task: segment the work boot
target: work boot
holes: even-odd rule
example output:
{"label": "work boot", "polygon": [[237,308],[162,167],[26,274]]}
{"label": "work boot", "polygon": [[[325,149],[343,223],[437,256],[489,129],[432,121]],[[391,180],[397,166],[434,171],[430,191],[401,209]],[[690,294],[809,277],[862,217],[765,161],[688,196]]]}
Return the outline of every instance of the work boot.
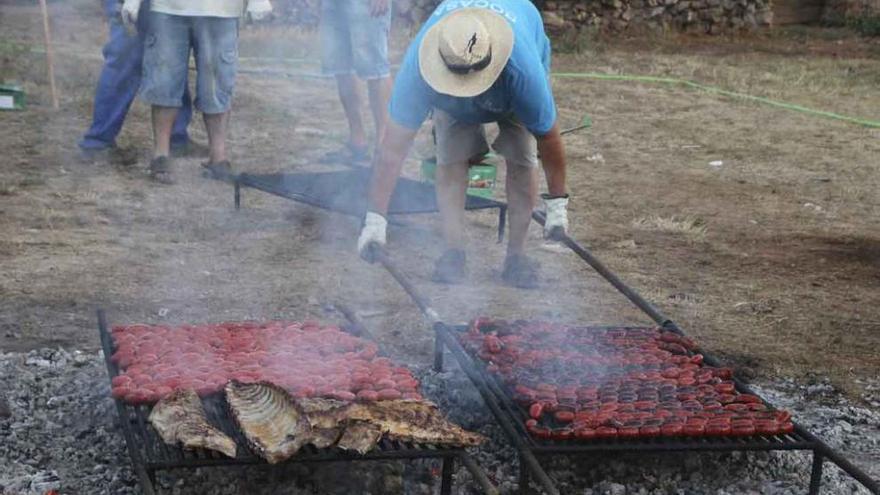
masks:
{"label": "work boot", "polygon": [[447,249],[435,263],[434,271],[432,277],[433,282],[448,284],[459,284],[463,282],[465,275],[466,253],[460,249]]}
{"label": "work boot", "polygon": [[528,289],[532,289],[538,287],[539,275],[539,263],[522,254],[515,254],[506,256],[503,268],[502,277],[503,281],[509,285],[519,288]]}

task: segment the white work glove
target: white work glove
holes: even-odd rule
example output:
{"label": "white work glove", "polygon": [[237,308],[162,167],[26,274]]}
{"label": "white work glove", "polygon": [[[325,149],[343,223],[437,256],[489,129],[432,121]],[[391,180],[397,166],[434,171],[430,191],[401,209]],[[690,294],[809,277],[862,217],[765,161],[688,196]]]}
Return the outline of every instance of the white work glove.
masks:
{"label": "white work glove", "polygon": [[248,0],[247,4],[246,13],[252,22],[258,22],[267,19],[273,11],[273,8],[269,0]]}
{"label": "white work glove", "polygon": [[363,227],[358,240],[358,250],[361,257],[369,262],[373,263],[372,250],[376,247],[384,247],[386,243],[386,235],[387,221],[382,215],[369,211],[366,214]]}
{"label": "white work glove", "polygon": [[568,229],[567,207],[569,199],[568,195],[560,197],[553,197],[546,194],[542,194],[542,198],[545,206],[546,218],[544,228],[544,235],[545,239],[559,240],[562,234],[566,234]]}
{"label": "white work glove", "polygon": [[137,24],[139,12],[141,6],[142,0],[124,0],[120,13],[122,22],[129,33],[136,33],[137,29]]}

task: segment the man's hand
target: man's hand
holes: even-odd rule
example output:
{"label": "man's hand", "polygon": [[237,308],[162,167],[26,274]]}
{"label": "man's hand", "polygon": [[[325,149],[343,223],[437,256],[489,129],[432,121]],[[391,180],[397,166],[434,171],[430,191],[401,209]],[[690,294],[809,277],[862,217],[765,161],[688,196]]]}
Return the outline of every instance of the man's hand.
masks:
{"label": "man's hand", "polygon": [[358,240],[358,250],[361,257],[365,260],[372,263],[374,261],[372,254],[374,249],[384,247],[386,243],[386,235],[387,221],[382,215],[368,210],[366,214],[363,227]]}
{"label": "man's hand", "polygon": [[139,12],[142,0],[124,0],[120,13],[121,19],[123,24],[129,33],[133,34],[137,32],[137,24]]}
{"label": "man's hand", "polygon": [[545,239],[560,240],[562,235],[566,234],[568,229],[567,206],[569,200],[568,195],[561,197],[553,197],[543,193],[542,198],[544,202],[546,214],[546,218],[544,228],[544,235]]}
{"label": "man's hand", "polygon": [[382,16],[389,10],[390,6],[390,0],[364,0],[370,2],[370,12],[371,16],[376,17]]}
{"label": "man's hand", "polygon": [[273,8],[269,0],[248,0],[246,11],[246,14],[252,22],[259,22],[265,20],[271,15]]}

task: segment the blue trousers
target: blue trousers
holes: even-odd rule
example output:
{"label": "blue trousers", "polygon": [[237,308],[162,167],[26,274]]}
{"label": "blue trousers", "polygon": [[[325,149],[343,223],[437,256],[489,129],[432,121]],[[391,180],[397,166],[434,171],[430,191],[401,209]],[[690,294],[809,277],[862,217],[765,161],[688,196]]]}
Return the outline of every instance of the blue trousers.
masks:
{"label": "blue trousers", "polygon": [[[101,149],[114,146],[130,106],[137,94],[141,83],[145,36],[149,9],[149,1],[143,2],[138,19],[138,34],[134,36],[128,34],[119,17],[119,0],[104,0],[106,14],[109,20],[110,32],[109,39],[103,49],[104,63],[96,89],[92,125],[78,144],[82,149]],[[184,144],[188,141],[187,128],[192,116],[192,103],[187,84],[181,107],[174,124],[171,139],[172,145]]]}

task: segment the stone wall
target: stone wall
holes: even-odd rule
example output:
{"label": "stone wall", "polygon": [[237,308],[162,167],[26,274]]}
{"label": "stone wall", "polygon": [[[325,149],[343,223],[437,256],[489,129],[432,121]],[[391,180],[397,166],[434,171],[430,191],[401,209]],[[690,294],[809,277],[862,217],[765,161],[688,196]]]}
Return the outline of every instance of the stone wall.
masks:
{"label": "stone wall", "polygon": [[768,0],[553,0],[547,0],[544,6],[545,25],[553,29],[563,29],[573,26],[592,26],[614,32],[629,30],[667,31],[671,30],[695,32],[717,33],[741,30],[753,30],[761,26],[769,26],[772,22],[772,13]]}
{"label": "stone wall", "polygon": [[[658,31],[671,30],[714,33],[754,29],[772,24],[771,0],[544,0],[543,11],[545,24],[552,32],[574,28],[591,27],[614,32],[629,30],[649,30]],[[276,10],[284,19],[296,24],[310,24],[316,20],[318,0],[275,0]],[[410,24],[419,24],[432,12],[439,0],[392,0],[398,21]],[[880,0],[838,0],[849,1],[876,2]]]}

